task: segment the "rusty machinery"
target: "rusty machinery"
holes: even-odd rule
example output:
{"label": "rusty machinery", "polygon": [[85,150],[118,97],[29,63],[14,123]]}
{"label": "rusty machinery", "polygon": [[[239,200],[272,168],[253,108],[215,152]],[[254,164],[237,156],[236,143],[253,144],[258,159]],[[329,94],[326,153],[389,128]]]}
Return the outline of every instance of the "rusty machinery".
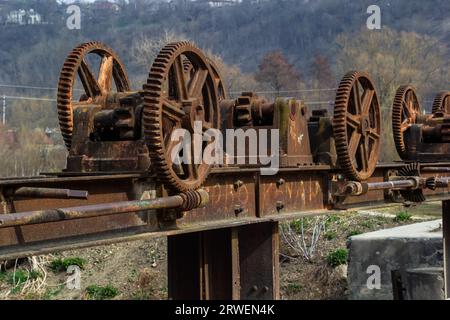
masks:
{"label": "rusty machinery", "polygon": [[[132,91],[125,69],[118,56],[109,48],[99,42],[89,42],[76,47],[67,58],[62,69],[58,90],[58,111],[61,130],[66,145],[69,150],[66,172],[150,172],[171,193],[196,190],[204,183],[212,167],[206,163],[194,164],[174,164],[170,156],[176,143],[171,139],[172,132],[179,127],[194,133],[194,121],[202,122],[202,131],[213,129],[279,129],[280,168],[313,167],[319,165],[327,165],[339,171],[346,178],[337,182],[338,198],[359,194],[368,187],[352,190],[371,177],[377,165],[381,142],[381,109],[375,86],[367,73],[352,71],[344,76],[337,89],[333,116],[329,116],[326,110],[313,110],[311,117],[304,103],[298,99],[282,98],[269,101],[251,92],[244,92],[236,99],[228,99],[223,82],[215,65],[198,48],[187,42],[172,43],[164,47],[155,59],[142,90]],[[436,99],[432,115],[422,117],[414,90],[410,87],[402,87],[397,94],[393,110],[393,123],[396,145],[401,155],[409,154],[418,148],[408,140],[416,130],[429,140],[445,140],[446,120],[445,112],[449,102],[449,93],[440,94]],[[234,161],[241,168],[250,166],[250,158],[255,156],[248,153],[250,148],[246,148],[247,153],[242,162]],[[410,126],[399,135],[398,117],[400,113],[412,116],[407,119],[402,118],[402,124]],[[413,189],[409,185],[405,187],[398,180],[405,180],[400,172],[391,179],[400,188]],[[74,99],[77,78],[81,81],[82,93],[78,99]],[[98,62],[97,73],[89,65],[90,61]],[[352,182],[342,194],[342,183]],[[405,197],[418,201],[423,197]],[[96,60],[89,60],[90,56],[97,56]],[[393,188],[392,184],[387,184],[384,188]]]}
{"label": "rusty machinery", "polygon": [[392,110],[392,127],[396,149],[402,160],[407,161],[432,162],[437,161],[450,161],[450,91],[445,91],[438,94],[433,103],[431,114],[425,114],[422,109],[415,88],[409,85],[399,87],[396,93]]}
{"label": "rusty machinery", "polygon": [[[251,92],[244,92],[236,99],[229,99],[218,69],[198,48],[187,42],[171,43],[162,48],[152,64],[147,80],[140,90],[132,90],[124,65],[111,49],[99,42],[89,42],[74,48],[64,63],[59,80],[57,102],[60,127],[68,153],[66,170],[46,176],[20,179],[0,179],[0,257],[14,257],[70,248],[137,239],[142,235],[173,236],[169,242],[169,296],[177,298],[214,297],[277,297],[276,291],[254,289],[253,281],[266,283],[260,288],[276,288],[277,242],[277,226],[273,221],[294,218],[307,212],[325,212],[329,210],[396,201],[421,202],[427,199],[448,199],[450,167],[449,162],[437,163],[435,158],[423,158],[424,154],[433,153],[443,160],[446,147],[449,105],[448,93],[439,94],[431,116],[422,116],[413,89],[403,87],[396,96],[393,113],[394,136],[400,155],[411,163],[378,164],[381,145],[381,109],[375,86],[367,73],[355,71],[349,72],[342,79],[336,92],[333,116],[325,110],[308,110],[303,101],[291,98],[278,98],[270,101]],[[242,163],[214,167],[206,163],[174,163],[171,157],[175,146],[171,136],[175,129],[182,128],[194,134],[196,122],[200,122],[202,133],[210,129],[279,130],[279,139],[279,151],[280,169],[275,176],[262,176],[259,170],[262,164],[249,161],[253,155],[246,152]],[[203,272],[228,265],[229,259],[234,263],[222,274],[210,274],[209,280],[195,268],[185,269],[189,261]],[[254,280],[253,267],[264,267],[269,277]],[[220,281],[217,291],[197,287]],[[433,165],[420,163],[428,160],[433,161]],[[202,151],[209,145],[203,142]]]}

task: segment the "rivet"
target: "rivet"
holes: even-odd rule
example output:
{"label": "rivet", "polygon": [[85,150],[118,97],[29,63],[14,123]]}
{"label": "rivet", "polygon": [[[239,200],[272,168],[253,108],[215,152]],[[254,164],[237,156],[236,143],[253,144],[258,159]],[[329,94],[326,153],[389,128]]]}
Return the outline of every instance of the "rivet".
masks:
{"label": "rivet", "polygon": [[285,179],[281,178],[276,181],[277,187],[279,187],[285,184]]}
{"label": "rivet", "polygon": [[238,180],[234,182],[234,186],[235,190],[237,190],[241,187],[242,187],[244,183],[242,180]]}
{"label": "rivet", "polygon": [[280,211],[284,208],[284,204],[283,201],[277,201],[276,203],[276,207],[278,211]]}

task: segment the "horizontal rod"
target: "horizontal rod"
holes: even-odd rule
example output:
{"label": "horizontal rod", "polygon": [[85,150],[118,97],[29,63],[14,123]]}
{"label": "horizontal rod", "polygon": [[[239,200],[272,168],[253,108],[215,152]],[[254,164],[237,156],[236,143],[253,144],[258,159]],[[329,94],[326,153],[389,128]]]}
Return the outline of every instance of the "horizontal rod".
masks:
{"label": "horizontal rod", "polygon": [[32,187],[21,187],[14,191],[14,196],[26,198],[47,198],[70,199],[88,199],[88,191],[79,190],[63,189],[54,188]]}
{"label": "horizontal rod", "polygon": [[363,182],[357,182],[353,181],[348,183],[347,184],[344,189],[344,193],[347,195],[361,195],[366,193],[370,191],[378,190],[395,189],[406,189],[410,188],[414,189],[420,187],[422,183],[420,177],[408,177],[408,178],[396,180],[381,182],[375,182],[371,183]]}
{"label": "horizontal rod", "polygon": [[173,209],[178,208],[183,211],[188,211],[206,205],[209,200],[209,196],[207,192],[202,189],[197,191],[191,191],[185,194],[171,196],[148,200],[125,201],[121,202],[91,205],[63,208],[16,213],[6,214],[0,214],[0,228],[19,226],[52,222],[75,219],[103,216],[117,214],[145,211],[149,210],[168,209]]}
{"label": "horizontal rod", "polygon": [[441,172],[439,173],[446,172],[450,172],[450,167],[424,167],[419,170],[422,172]]}
{"label": "horizontal rod", "polygon": [[409,188],[418,186],[416,181],[411,179],[406,179],[408,180],[401,180],[393,181],[381,182],[367,183],[368,187],[368,191],[377,190],[393,189],[404,188]]}

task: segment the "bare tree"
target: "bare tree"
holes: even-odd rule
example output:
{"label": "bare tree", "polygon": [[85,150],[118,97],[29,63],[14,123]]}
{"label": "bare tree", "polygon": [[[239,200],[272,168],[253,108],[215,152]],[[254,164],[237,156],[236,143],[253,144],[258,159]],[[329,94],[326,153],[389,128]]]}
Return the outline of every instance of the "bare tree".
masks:
{"label": "bare tree", "polygon": [[258,67],[258,70],[255,75],[255,79],[260,82],[267,84],[278,93],[282,90],[291,90],[298,89],[300,82],[300,75],[293,65],[289,63],[289,62],[282,52],[278,50],[267,53],[262,59]]}
{"label": "bare tree", "polygon": [[[382,107],[383,131],[383,148],[380,161],[391,161],[397,159],[397,154],[394,147],[391,128],[391,110],[395,92],[400,85],[413,84],[418,90],[422,98],[431,96],[447,87],[450,76],[450,67],[448,63],[448,49],[439,39],[411,32],[399,32],[386,28],[376,32],[364,29],[357,33],[340,35],[336,40],[340,48],[337,58],[337,68],[338,74],[343,74],[349,70],[357,69],[368,72],[375,82]],[[431,102],[422,104],[425,109],[431,110]]]}
{"label": "bare tree", "polygon": [[158,54],[161,48],[167,44],[173,42],[182,41],[188,41],[189,39],[185,36],[181,34],[177,34],[172,31],[164,30],[162,34],[159,38],[151,38],[143,34],[135,40],[132,46],[131,51],[131,56],[134,63],[138,65],[146,68],[151,65]]}

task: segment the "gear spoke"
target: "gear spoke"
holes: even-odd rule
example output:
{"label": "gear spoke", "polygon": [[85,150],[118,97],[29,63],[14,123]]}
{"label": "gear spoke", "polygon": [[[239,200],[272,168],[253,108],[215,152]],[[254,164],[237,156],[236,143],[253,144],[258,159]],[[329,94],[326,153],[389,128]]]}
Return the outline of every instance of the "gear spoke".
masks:
{"label": "gear spoke", "polygon": [[361,159],[361,163],[364,170],[367,170],[369,166],[369,161],[368,148],[365,141],[362,141],[364,142],[360,144],[360,149],[359,147]]}
{"label": "gear spoke", "polygon": [[179,101],[188,100],[188,91],[187,91],[185,75],[181,56],[178,56],[175,60],[174,64],[173,64],[175,80],[176,82],[177,98],[178,96]]}
{"label": "gear spoke", "polygon": [[181,122],[182,119],[185,115],[185,113],[176,101],[171,100],[167,98],[162,98],[162,102],[163,114],[169,118],[177,122]]}
{"label": "gear spoke", "polygon": [[100,86],[99,85],[92,71],[89,66],[85,60],[83,60],[82,59],[80,68],[78,70],[78,74],[82,83],[84,90],[88,97],[93,98],[101,94]]}
{"label": "gear spoke", "polygon": [[98,82],[100,88],[103,94],[104,94],[111,91],[112,89],[113,73],[113,59],[115,59],[111,56],[104,56],[102,59],[101,66],[100,66]]}
{"label": "gear spoke", "polygon": [[381,134],[377,133],[374,129],[371,129],[368,134],[368,137],[374,141],[375,141],[379,140],[381,136],[379,135]]}
{"label": "gear spoke", "polygon": [[372,103],[372,101],[374,94],[374,90],[371,90],[369,89],[364,91],[362,102],[362,115],[367,115],[369,114],[369,110]]}
{"label": "gear spoke", "polygon": [[360,134],[356,131],[354,131],[350,139],[349,145],[348,150],[349,148],[349,153],[351,156],[355,156],[356,154],[357,149],[360,143],[361,138],[361,134]]}
{"label": "gear spoke", "polygon": [[189,86],[189,96],[192,97],[201,97],[203,88],[205,83],[208,76],[209,75],[208,70],[201,70],[203,69],[196,71],[191,80]]}
{"label": "gear spoke", "polygon": [[411,125],[409,121],[409,119],[406,119],[402,122],[401,127],[401,132],[403,132],[407,130],[411,127]]}
{"label": "gear spoke", "polygon": [[356,130],[358,129],[360,125],[361,117],[358,115],[354,115],[349,112],[347,112],[347,121],[350,126]]}
{"label": "gear spoke", "polygon": [[359,84],[357,80],[355,84],[353,87],[353,99],[356,111],[357,114],[361,114],[361,99],[359,89]]}

